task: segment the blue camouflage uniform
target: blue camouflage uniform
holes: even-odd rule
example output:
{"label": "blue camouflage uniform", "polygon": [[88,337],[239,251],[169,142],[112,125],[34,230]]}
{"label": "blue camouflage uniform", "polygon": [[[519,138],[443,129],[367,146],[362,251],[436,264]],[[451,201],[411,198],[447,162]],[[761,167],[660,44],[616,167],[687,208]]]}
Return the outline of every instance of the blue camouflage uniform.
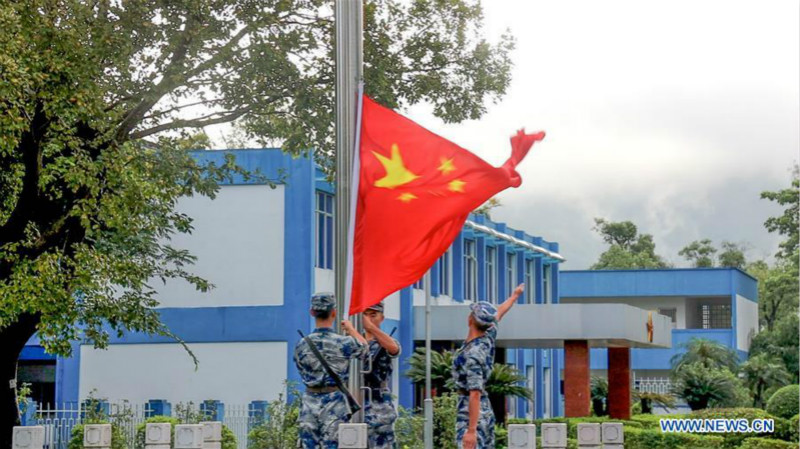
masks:
{"label": "blue camouflage uniform", "polygon": [[476,434],[476,449],[495,449],[495,419],[488,394],[485,390],[486,383],[491,372],[494,361],[497,330],[496,319],[497,310],[495,306],[487,302],[479,302],[471,305],[472,315],[477,323],[486,326],[490,326],[483,336],[464,343],[455,356],[453,364],[453,376],[459,395],[457,406],[456,437],[458,448],[462,448],[462,440],[468,429],[469,423],[469,391],[477,390],[481,391],[480,410]]}
{"label": "blue camouflage uniform", "polygon": [[[394,425],[397,415],[393,402],[391,393],[388,388],[392,373],[392,359],[398,357],[400,352],[392,356],[375,340],[370,340],[369,345],[369,357],[372,362],[367,362],[365,369],[369,368],[369,363],[371,363],[371,371],[364,376],[364,386],[370,388],[371,394],[365,395],[365,422],[368,426],[368,449],[391,449],[395,447]],[[369,308],[383,313],[383,304],[381,303]]]}
{"label": "blue camouflage uniform", "polygon": [[[302,449],[336,449],[338,445],[338,425],[349,420],[349,408],[344,395],[336,388],[334,380],[329,376],[303,338],[297,345],[294,352],[294,360],[306,389],[302,396],[302,403],[299,419],[299,436]],[[334,372],[338,374],[344,384],[348,383],[350,360],[365,355],[368,347],[352,337],[338,334],[330,328],[317,328],[307,336],[317,347]],[[335,305],[335,300],[332,294],[318,294],[313,297],[311,303],[312,313],[320,311],[332,311]]]}

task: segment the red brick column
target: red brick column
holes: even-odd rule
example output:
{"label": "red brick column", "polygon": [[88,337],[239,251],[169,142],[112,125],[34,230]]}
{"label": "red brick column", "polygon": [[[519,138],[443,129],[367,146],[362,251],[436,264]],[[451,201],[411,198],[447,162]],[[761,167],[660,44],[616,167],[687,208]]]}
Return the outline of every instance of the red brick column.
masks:
{"label": "red brick column", "polygon": [[610,417],[616,419],[630,419],[631,415],[630,407],[631,403],[630,355],[630,348],[608,348],[608,409]]}
{"label": "red brick column", "polygon": [[590,415],[590,359],[588,342],[585,340],[566,340],[564,344],[565,363],[564,370],[564,379],[565,417],[582,417]]}

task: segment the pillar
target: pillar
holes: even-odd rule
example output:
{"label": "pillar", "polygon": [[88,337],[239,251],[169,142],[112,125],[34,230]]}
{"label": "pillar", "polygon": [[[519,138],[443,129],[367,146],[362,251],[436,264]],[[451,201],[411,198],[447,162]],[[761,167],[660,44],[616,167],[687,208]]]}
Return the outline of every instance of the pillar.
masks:
{"label": "pillar", "polygon": [[590,415],[590,358],[588,341],[584,340],[566,340],[564,343],[564,381],[565,411],[564,413],[566,417],[582,417]]}
{"label": "pillar", "polygon": [[608,348],[608,409],[610,417],[616,419],[630,419],[631,413],[630,409],[631,403],[630,355],[630,348],[624,347],[622,348]]}

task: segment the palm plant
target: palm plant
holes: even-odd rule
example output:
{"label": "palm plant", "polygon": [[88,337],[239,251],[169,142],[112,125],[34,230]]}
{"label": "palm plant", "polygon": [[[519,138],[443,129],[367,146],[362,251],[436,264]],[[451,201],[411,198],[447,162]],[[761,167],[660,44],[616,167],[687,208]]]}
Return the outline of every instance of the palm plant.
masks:
{"label": "palm plant", "polygon": [[[440,392],[450,392],[454,390],[454,386],[452,378],[452,368],[455,351],[442,350],[444,351],[432,351],[431,356],[431,378],[432,388]],[[409,359],[410,369],[406,371],[405,375],[411,379],[414,383],[425,383],[425,348],[417,348],[414,353]]]}
{"label": "palm plant", "polygon": [[597,376],[592,376],[590,387],[590,391],[593,411],[596,416],[603,416],[607,415],[607,410],[605,404],[607,402],[608,390],[608,382],[605,378]]}
{"label": "palm plant", "polygon": [[505,364],[495,363],[486,384],[486,391],[491,395],[510,397],[516,397],[531,400],[533,397],[533,392],[528,388],[521,384],[527,379],[519,373],[516,368]]}
{"label": "palm plant", "polygon": [[736,397],[739,382],[733,373],[726,368],[717,368],[709,367],[700,362],[681,365],[680,369],[673,370],[674,388],[674,393],[685,400],[692,410],[704,409],[711,405],[727,404]]}
{"label": "palm plant", "polygon": [[763,353],[752,357],[742,365],[742,372],[745,384],[752,394],[754,407],[763,407],[766,401],[764,392],[768,389],[776,386],[780,387],[789,384],[791,380],[791,376],[782,362],[775,360],[768,355]]}
{"label": "palm plant", "polygon": [[[527,380],[516,369],[508,365],[495,363],[486,384],[486,392],[492,395],[518,397],[531,400],[533,396],[532,390],[520,384]],[[452,368],[455,351],[431,351],[431,386],[439,392],[451,392],[455,390],[454,382],[452,376]],[[416,383],[425,383],[425,348],[417,348],[409,360],[410,369],[404,374]]]}
{"label": "palm plant", "polygon": [[731,373],[736,373],[739,363],[739,358],[735,351],[720,343],[712,340],[696,338],[692,338],[687,342],[680,345],[685,351],[672,357],[670,361],[674,371],[678,371],[687,365],[699,363],[708,368],[714,369],[727,368]]}
{"label": "palm plant", "polygon": [[634,400],[638,400],[640,402],[642,414],[651,414],[653,405],[657,405],[666,408],[675,407],[675,399],[672,395],[648,392],[642,392],[634,391],[633,396]]}

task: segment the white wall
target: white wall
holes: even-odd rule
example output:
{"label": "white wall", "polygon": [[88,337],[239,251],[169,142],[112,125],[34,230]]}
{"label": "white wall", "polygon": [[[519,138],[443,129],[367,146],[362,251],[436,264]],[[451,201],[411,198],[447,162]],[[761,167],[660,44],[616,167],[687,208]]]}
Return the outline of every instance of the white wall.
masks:
{"label": "white wall", "polygon": [[749,351],[750,346],[752,339],[758,331],[758,304],[744,297],[737,295],[736,300],[736,326],[737,348],[744,351]]}
{"label": "white wall", "polygon": [[565,304],[572,303],[615,303],[626,304],[647,310],[656,310],[659,308],[676,308],[676,329],[685,329],[687,324],[687,304],[690,308],[693,304],[693,298],[677,297],[652,297],[636,298],[624,297],[622,298],[561,298],[560,302]]}
{"label": "white wall", "polygon": [[148,344],[110,345],[107,350],[98,350],[88,346],[81,346],[81,354],[79,392],[80,398],[85,398],[92,390],[96,390],[95,397],[107,398],[111,401],[129,400],[134,403],[143,403],[150,399],[166,399],[173,404],[192,401],[196,403],[208,399],[216,399],[231,404],[246,404],[253,400],[272,400],[283,390],[283,381],[287,376],[287,344],[283,342],[249,342],[245,343],[192,343],[190,348],[200,360],[197,372],[190,357],[179,344]]}
{"label": "white wall", "polygon": [[[445,295],[440,295],[432,298],[431,305],[458,305],[463,304],[456,301],[449,296]],[[418,289],[412,289],[412,293],[413,303],[414,306],[425,306],[425,295],[424,290]]]}
{"label": "white wall", "polygon": [[216,287],[207,293],[199,293],[189,284],[181,280],[169,280],[166,285],[157,280],[153,284],[159,291],[158,297],[162,307],[198,307],[221,306],[283,305],[284,213],[284,186],[280,185],[273,189],[265,185],[243,185],[239,186],[222,186],[215,201],[204,197],[183,198],[179,203],[178,210],[194,218],[192,235],[178,235],[173,238],[172,246],[188,249],[197,259],[195,265],[188,268],[191,272],[211,282]]}
{"label": "white wall", "polygon": [[323,292],[335,292],[335,271],[330,269],[314,268],[314,280],[315,282],[313,290],[314,293]]}

